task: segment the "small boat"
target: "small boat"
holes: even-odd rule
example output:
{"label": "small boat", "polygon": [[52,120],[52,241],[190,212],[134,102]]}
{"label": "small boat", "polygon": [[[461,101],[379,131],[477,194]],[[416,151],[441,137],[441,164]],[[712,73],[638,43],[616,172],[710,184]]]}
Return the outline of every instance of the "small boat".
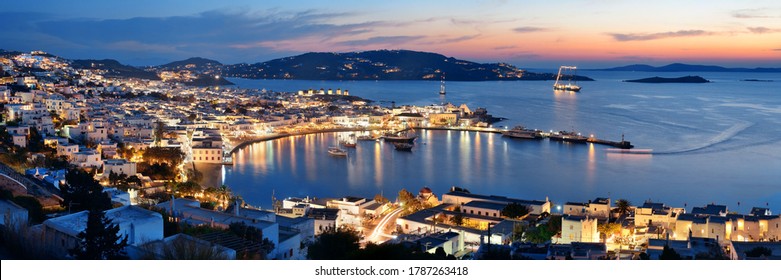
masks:
{"label": "small boat", "polygon": [[347,156],[347,151],[344,150],[337,147],[329,147],[328,152],[330,155],[335,156],[341,156],[339,157]]}
{"label": "small boat", "polygon": [[362,135],[357,137],[357,141],[372,141],[376,140],[375,138],[369,135]]}
{"label": "small boat", "polygon": [[398,142],[392,144],[394,145],[396,150],[403,151],[411,151],[411,150],[414,145],[409,143]]}
{"label": "small boat", "polygon": [[342,146],[349,148],[355,148],[357,144],[354,142],[349,141],[341,142]]}
{"label": "small boat", "polygon": [[542,139],[543,137],[542,132],[538,130],[527,129],[522,126],[517,126],[512,129],[507,131],[502,132],[502,135],[508,137],[526,139]]}
{"label": "small boat", "polygon": [[551,141],[561,141],[568,142],[583,143],[587,142],[588,138],[576,132],[560,131],[555,133],[551,133],[549,137]]}

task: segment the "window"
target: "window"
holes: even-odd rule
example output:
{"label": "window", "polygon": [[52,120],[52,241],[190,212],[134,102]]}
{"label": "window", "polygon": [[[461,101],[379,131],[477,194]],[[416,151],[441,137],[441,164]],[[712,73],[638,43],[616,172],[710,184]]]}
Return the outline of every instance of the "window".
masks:
{"label": "window", "polygon": [[715,229],[712,229],[712,233],[715,233]]}
{"label": "window", "polygon": [[292,247],[289,251],[289,254],[291,258],[293,255],[293,250]]}
{"label": "window", "polygon": [[493,213],[493,216],[496,217],[498,215],[495,213]]}
{"label": "window", "polygon": [[481,211],[478,211],[478,215],[482,215]]}
{"label": "window", "polygon": [[572,226],[571,224],[569,227],[570,230],[573,230],[574,228],[573,224]]}
{"label": "window", "polygon": [[470,214],[474,214],[474,210],[470,210]]}

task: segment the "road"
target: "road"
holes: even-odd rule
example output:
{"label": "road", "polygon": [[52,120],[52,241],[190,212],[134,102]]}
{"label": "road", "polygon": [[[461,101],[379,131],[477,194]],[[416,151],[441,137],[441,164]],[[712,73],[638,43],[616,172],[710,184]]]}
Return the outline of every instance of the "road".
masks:
{"label": "road", "polygon": [[380,243],[386,241],[390,238],[394,238],[396,236],[390,235],[392,231],[385,232],[385,228],[391,223],[395,224],[395,221],[398,216],[403,210],[403,208],[399,208],[392,211],[383,217],[366,240],[371,242]]}

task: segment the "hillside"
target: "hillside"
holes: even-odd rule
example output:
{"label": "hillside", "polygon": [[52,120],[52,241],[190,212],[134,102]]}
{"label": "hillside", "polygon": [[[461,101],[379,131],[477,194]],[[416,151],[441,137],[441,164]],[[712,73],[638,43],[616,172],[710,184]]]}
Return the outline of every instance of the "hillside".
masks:
{"label": "hillside", "polygon": [[89,59],[85,60],[73,60],[71,63],[71,67],[78,69],[93,69],[106,71],[105,76],[110,77],[133,78],[156,80],[161,80],[155,72],[146,71],[129,65],[123,65],[117,61],[112,59],[95,60]]}
{"label": "hillside", "polygon": [[154,67],[159,70],[191,70],[201,72],[212,70],[219,69],[223,66],[223,64],[215,60],[208,59],[199,57],[193,57],[184,60],[172,62]]}
{"label": "hillside", "polygon": [[[451,81],[525,80],[550,80],[555,79],[555,74],[549,73],[528,73],[512,65],[504,63],[477,63],[444,56],[440,54],[402,50],[378,50],[374,51],[341,53],[308,53],[296,56],[282,58],[260,63],[228,65],[223,68],[223,75],[230,77],[237,77],[255,79],[291,79],[314,80],[439,80],[444,75],[446,80]],[[575,80],[591,80],[590,78],[577,76]]]}
{"label": "hillside", "polygon": [[781,68],[728,68],[719,66],[705,65],[694,65],[678,63],[675,63],[659,67],[642,64],[637,64],[611,68],[603,69],[592,69],[590,70],[607,71],[626,71],[649,72],[742,72],[765,73],[781,73]]}

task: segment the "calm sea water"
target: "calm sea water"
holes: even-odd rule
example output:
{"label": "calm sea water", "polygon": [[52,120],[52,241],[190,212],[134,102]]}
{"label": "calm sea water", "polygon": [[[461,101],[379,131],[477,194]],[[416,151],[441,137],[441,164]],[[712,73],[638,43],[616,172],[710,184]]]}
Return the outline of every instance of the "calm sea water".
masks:
{"label": "calm sea water", "polygon": [[[397,152],[388,143],[362,142],[344,158],[329,157],[326,150],[344,136],[334,133],[299,136],[250,145],[234,154],[235,164],[221,169],[223,181],[252,204],[269,208],[273,191],[278,198],[293,196],[336,197],[348,195],[371,197],[381,192],[392,199],[402,187],[414,192],[427,185],[439,196],[454,185],[466,188],[475,193],[502,195],[527,199],[544,199],[548,197],[555,202],[584,201],[600,196],[629,199],[635,205],[649,199],[687,208],[712,202],[725,204],[732,210],[746,212],[753,206],[769,206],[776,213],[781,212],[781,74],[713,73],[685,73],[587,72],[580,72],[598,81],[580,83],[584,90],[574,94],[552,92],[552,82],[447,82],[448,95],[443,97],[438,96],[439,82],[422,81],[301,81],[232,79],[241,88],[264,88],[279,91],[294,91],[311,88],[349,89],[351,94],[381,102],[393,100],[398,104],[426,105],[447,102],[459,105],[465,102],[470,108],[485,107],[492,114],[510,119],[494,125],[511,127],[518,124],[545,130],[573,130],[605,139],[620,140],[622,134],[638,148],[654,149],[652,155],[609,154],[605,146],[508,139],[495,134],[448,131],[418,131],[420,137],[411,153]],[[714,82],[707,84],[647,84],[625,83],[621,80],[657,76],[677,77],[689,74],[699,75]],[[747,82],[742,79],[774,80],[772,82]]]}

